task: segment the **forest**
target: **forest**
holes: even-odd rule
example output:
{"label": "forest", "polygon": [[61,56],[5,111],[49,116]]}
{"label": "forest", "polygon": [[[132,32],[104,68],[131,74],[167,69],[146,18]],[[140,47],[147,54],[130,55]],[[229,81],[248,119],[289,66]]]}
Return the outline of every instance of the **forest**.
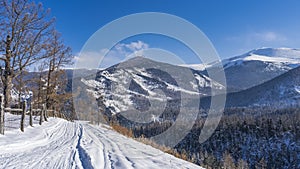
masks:
{"label": "forest", "polygon": [[[273,109],[269,107],[257,107],[255,108],[229,108],[225,109],[224,114],[217,128],[211,137],[205,142],[200,144],[198,140],[204,123],[206,119],[204,110],[200,113],[197,120],[189,134],[170,152],[170,148],[161,148],[165,150],[194,163],[207,168],[235,168],[239,169],[252,168],[266,169],[279,168],[299,168],[300,160],[300,129],[300,108],[295,108]],[[140,126],[129,124],[127,120],[124,124],[123,117],[116,116],[110,119],[110,123],[116,126],[124,126],[122,127],[115,127],[118,131],[123,131],[123,133],[136,138],[148,138],[151,143],[150,137],[166,130],[173,124],[169,121],[165,122],[155,122],[150,125]],[[125,127],[128,131],[124,133],[124,129]],[[159,145],[158,148],[162,147],[165,145]]]}

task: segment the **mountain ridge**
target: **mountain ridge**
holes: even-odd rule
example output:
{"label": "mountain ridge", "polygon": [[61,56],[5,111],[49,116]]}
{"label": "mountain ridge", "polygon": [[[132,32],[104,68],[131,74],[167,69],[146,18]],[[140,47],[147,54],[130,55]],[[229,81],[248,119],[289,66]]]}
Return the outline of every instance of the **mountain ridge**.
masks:
{"label": "mountain ridge", "polygon": [[[300,66],[287,72],[257,86],[251,87],[251,88],[240,91],[229,93],[226,94],[226,101],[225,108],[236,107],[264,107],[283,108],[288,108],[298,106],[300,106]],[[211,97],[205,97],[201,99],[201,108],[205,109],[209,108],[210,102]]]}

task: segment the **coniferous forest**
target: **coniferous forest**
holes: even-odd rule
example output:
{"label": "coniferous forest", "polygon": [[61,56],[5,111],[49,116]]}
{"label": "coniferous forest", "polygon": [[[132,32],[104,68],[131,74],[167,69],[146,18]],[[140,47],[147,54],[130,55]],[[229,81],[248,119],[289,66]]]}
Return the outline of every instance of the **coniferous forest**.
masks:
{"label": "coniferous forest", "polygon": [[[271,168],[299,168],[300,160],[300,119],[299,108],[273,109],[269,107],[267,108],[227,108],[217,128],[213,134],[208,140],[201,144],[198,142],[202,127],[205,121],[205,116],[199,116],[190,133],[174,148],[173,152],[179,153],[181,158],[184,154],[185,159],[204,167],[211,168]],[[164,131],[172,125],[170,121],[163,123],[158,122],[145,126],[139,126],[126,123],[121,116],[110,118],[110,122],[125,127],[132,132],[132,137],[141,138],[150,137]],[[201,113],[206,114],[205,111]]]}

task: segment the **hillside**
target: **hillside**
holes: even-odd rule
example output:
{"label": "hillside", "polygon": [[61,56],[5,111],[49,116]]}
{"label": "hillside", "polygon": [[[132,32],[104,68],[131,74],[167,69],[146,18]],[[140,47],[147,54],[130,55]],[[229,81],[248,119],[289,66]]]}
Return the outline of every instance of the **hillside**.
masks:
{"label": "hillside", "polygon": [[[267,107],[280,108],[299,107],[300,97],[300,66],[287,72],[271,80],[254,87],[241,91],[227,94],[226,103],[226,107],[262,107],[266,106]],[[210,97],[205,97],[201,99],[201,108],[208,108],[210,101]]]}
{"label": "hillside", "polygon": [[[155,61],[142,57],[136,57],[103,70],[98,71],[95,76],[85,77],[79,80],[78,78],[73,79],[73,90],[87,88],[86,90],[95,98],[101,101],[99,104],[110,110],[114,114],[130,110],[148,111],[150,108],[155,108],[158,110],[152,110],[157,112],[167,104],[166,106],[172,108],[177,107],[178,102],[174,100],[194,97],[214,95],[222,92],[225,88],[224,86],[202,74],[189,68],[177,66],[165,63]],[[83,93],[76,98],[83,100],[85,89]]]}
{"label": "hillside", "polygon": [[227,98],[227,106],[247,106],[251,105],[254,106],[258,105],[263,106],[261,105],[276,107],[280,107],[299,106],[300,96],[300,70],[300,66],[287,72],[271,80],[260,85],[240,92],[234,93],[229,94]]}

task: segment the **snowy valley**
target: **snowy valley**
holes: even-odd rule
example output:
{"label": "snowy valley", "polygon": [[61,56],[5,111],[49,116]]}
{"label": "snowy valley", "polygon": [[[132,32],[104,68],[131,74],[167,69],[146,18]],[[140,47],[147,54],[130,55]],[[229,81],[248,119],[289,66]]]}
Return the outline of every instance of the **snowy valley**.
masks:
{"label": "snowy valley", "polygon": [[[270,48],[263,48],[251,51],[241,56],[228,59],[223,61],[227,84],[226,100],[224,114],[218,127],[212,136],[205,143],[199,144],[198,139],[203,125],[207,117],[211,99],[224,95],[224,86],[219,83],[217,79],[210,79],[206,71],[194,70],[187,65],[183,66],[171,65],[154,61],[143,57],[137,57],[100,71],[94,76],[87,76],[76,80],[82,90],[89,93],[85,98],[96,99],[97,107],[104,111],[103,117],[111,123],[117,123],[133,131],[133,137],[144,137],[151,138],[161,131],[165,131],[176,122],[179,111],[178,105],[183,102],[179,110],[187,114],[200,108],[199,115],[188,135],[178,143],[175,149],[180,152],[188,152],[188,159],[201,166],[208,167],[221,167],[228,164],[225,159],[232,159],[233,163],[239,167],[259,168],[260,165],[272,166],[276,168],[295,167],[299,165],[299,156],[295,154],[299,149],[299,121],[299,88],[300,78],[299,74],[300,56],[299,50],[283,48],[274,49]],[[193,83],[176,84],[175,79],[179,79],[175,70],[185,75],[190,73]],[[97,113],[88,115],[83,111],[79,116],[96,124],[99,122]],[[145,124],[127,119],[132,111],[137,116],[142,116]],[[160,66],[167,67],[171,73],[165,73]],[[206,68],[214,71],[216,67],[212,65]],[[200,104],[196,103],[197,97],[200,97]],[[281,153],[280,149],[285,149],[285,153]],[[257,147],[264,147],[263,151]],[[154,68],[148,68],[150,64]],[[213,90],[218,92],[212,94]],[[170,74],[176,78],[171,78]]]}
{"label": "snowy valley", "polygon": [[62,1],[40,0],[0,0],[0,169],[252,169],[300,169],[300,24],[300,1],[192,1],[151,1],[135,2],[128,0],[116,1]]}
{"label": "snowy valley", "polygon": [[[6,113],[7,130],[4,136],[0,136],[0,167],[5,168],[180,168],[223,167],[229,165],[239,168],[256,168],[263,165],[277,167],[299,167],[300,157],[297,153],[300,147],[299,119],[300,79],[300,56],[298,50],[282,48],[276,49],[264,48],[251,51],[246,54],[223,61],[227,83],[227,88],[216,79],[211,79],[206,71],[192,69],[188,65],[180,66],[159,62],[143,57],[136,57],[102,70],[72,69],[66,70],[67,81],[65,91],[74,94],[73,105],[76,111],[73,118],[80,121],[71,122],[56,118],[51,118],[41,126],[37,125],[39,117],[34,118],[34,127],[26,126],[24,134],[18,130],[20,117]],[[179,113],[183,114],[183,121],[187,120],[192,111],[198,113],[194,121],[190,121],[192,127],[185,137],[180,140],[172,150],[191,162],[184,161],[162,151],[136,141],[142,138],[150,139],[154,136],[166,131],[178,121]],[[224,114],[216,130],[208,140],[200,145],[198,141],[204,123],[207,118],[211,98],[226,95],[226,100]],[[118,125],[131,132],[130,139],[114,131],[119,130],[103,124]],[[65,115],[71,120],[70,109],[65,109]],[[29,79],[35,76],[34,72],[24,76]],[[211,65],[207,69],[215,70],[215,66]]]}

